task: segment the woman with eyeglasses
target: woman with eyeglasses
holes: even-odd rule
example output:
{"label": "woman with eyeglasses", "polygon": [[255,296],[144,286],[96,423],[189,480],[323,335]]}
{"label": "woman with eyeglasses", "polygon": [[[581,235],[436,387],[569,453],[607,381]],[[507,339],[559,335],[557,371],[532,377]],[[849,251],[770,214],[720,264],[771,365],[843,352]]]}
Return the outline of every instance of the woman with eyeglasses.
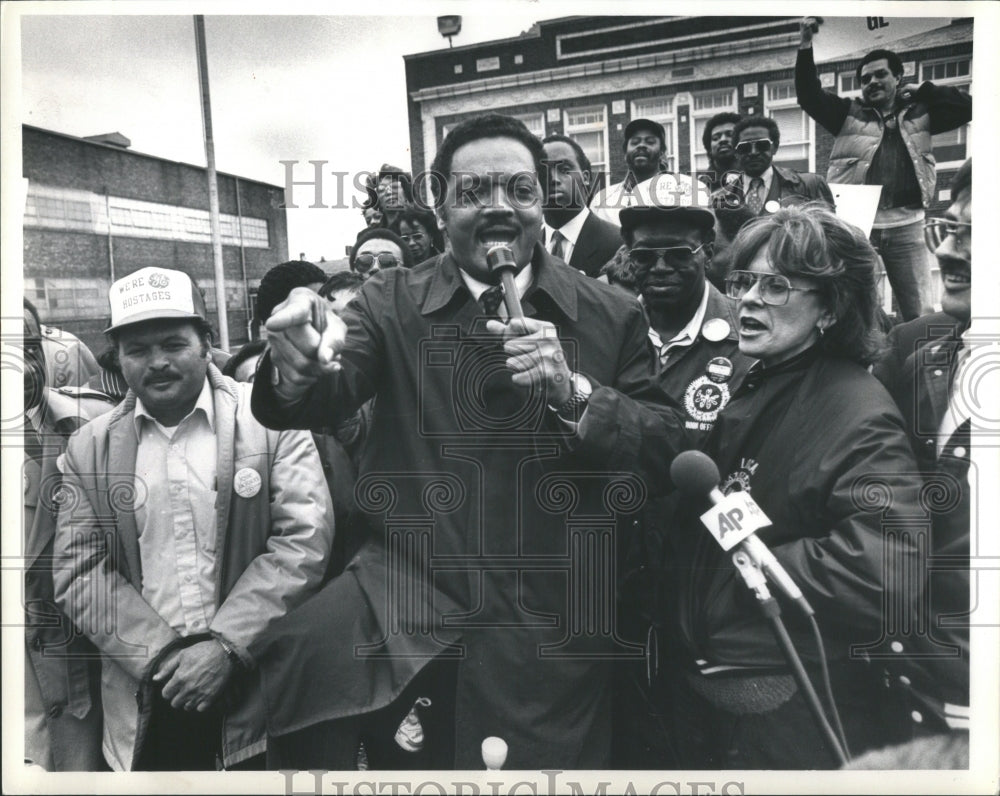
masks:
{"label": "woman with eyeglasses", "polygon": [[409,247],[414,264],[419,264],[444,250],[440,232],[437,229],[434,215],[431,211],[413,207],[408,207],[402,211],[390,227]]}
{"label": "woman with eyeglasses", "polygon": [[367,279],[381,269],[400,266],[410,268],[414,264],[408,246],[398,235],[388,229],[379,227],[363,230],[358,236],[349,258],[349,268]]}
{"label": "woman with eyeglasses", "polygon": [[[879,702],[881,685],[859,660],[864,653],[888,650],[887,629],[913,620],[918,581],[917,548],[912,535],[893,530],[893,523],[925,514],[918,501],[920,483],[900,415],[888,394],[866,369],[881,349],[876,322],[875,253],[864,235],[824,207],[813,204],[783,209],[748,223],[733,241],[733,269],[726,281],[727,295],[738,303],[740,351],[757,360],[718,419],[705,448],[719,469],[722,493],[746,490],[771,521],[757,532],[812,605],[825,649],[821,649],[800,608],[771,583],[793,642],[822,700],[826,716],[853,754],[892,742]],[[816,723],[764,616],[728,554],[700,523],[699,516],[710,508],[709,500],[688,499],[668,531],[677,550],[677,643],[672,650],[679,669],[671,675],[678,761],[687,768],[833,768],[840,763]],[[822,663],[826,662],[843,732],[823,696]]]}

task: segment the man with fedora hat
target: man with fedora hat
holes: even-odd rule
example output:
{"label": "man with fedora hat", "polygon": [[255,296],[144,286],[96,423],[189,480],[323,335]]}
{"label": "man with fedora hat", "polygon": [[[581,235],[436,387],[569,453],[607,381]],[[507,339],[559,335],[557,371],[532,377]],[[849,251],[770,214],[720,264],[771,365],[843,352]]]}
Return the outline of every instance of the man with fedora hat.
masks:
{"label": "man with fedora hat", "polygon": [[[648,341],[660,387],[683,408],[684,423],[692,443],[705,439],[753,361],[739,352],[737,305],[718,291],[705,277],[712,260],[715,237],[713,212],[699,203],[702,183],[695,183],[696,192],[673,188],[667,180],[652,180],[636,188],[636,204],[620,211],[621,229],[632,274],[649,320]],[[649,574],[669,567],[669,552],[665,550],[662,533],[664,519],[671,516],[673,496],[653,499],[644,509],[643,518],[623,550],[625,576],[618,608],[621,628],[632,641],[646,642],[648,655],[670,657],[656,631],[668,620]],[[615,693],[614,764],[623,768],[649,768],[682,763],[673,758],[669,742],[662,730],[663,697],[658,690],[663,681],[647,677],[647,661],[618,661]]]}
{"label": "man with fedora hat", "polygon": [[115,347],[129,392],[117,408],[81,429],[69,442],[64,462],[64,497],[55,540],[55,588],[58,604],[102,653],[103,755],[114,770],[193,770],[255,766],[265,749],[264,709],[250,642],[320,585],[333,535],[331,502],[314,443],[307,432],[265,430],[251,415],[249,387],[225,378],[211,362],[210,333],[202,296],[185,272],[149,266],[114,282],[109,292],[112,322],[106,332]]}
{"label": "man with fedora hat", "polygon": [[620,212],[621,228],[638,290],[650,323],[648,341],[657,362],[660,386],[686,410],[686,427],[700,438],[712,428],[715,417],[726,405],[729,394],[749,368],[750,360],[739,353],[736,305],[705,279],[712,260],[715,236],[713,212],[698,203],[698,194],[671,189],[667,183],[655,180],[639,186],[636,192],[637,203]]}

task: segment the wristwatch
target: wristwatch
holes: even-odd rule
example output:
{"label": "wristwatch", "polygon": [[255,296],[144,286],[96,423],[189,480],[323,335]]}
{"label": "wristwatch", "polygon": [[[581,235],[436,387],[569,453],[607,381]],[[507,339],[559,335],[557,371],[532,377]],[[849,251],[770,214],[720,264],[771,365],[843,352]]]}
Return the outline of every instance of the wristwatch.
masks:
{"label": "wristwatch", "polygon": [[235,648],[219,635],[213,635],[213,638],[219,643],[226,655],[233,664],[235,668],[240,669],[245,668],[244,664],[238,653],[236,652]]}
{"label": "wristwatch", "polygon": [[578,422],[586,407],[593,391],[593,387],[587,378],[579,373],[573,373],[570,378],[572,389],[571,397],[559,407],[554,407],[555,411],[561,418],[574,422]]}

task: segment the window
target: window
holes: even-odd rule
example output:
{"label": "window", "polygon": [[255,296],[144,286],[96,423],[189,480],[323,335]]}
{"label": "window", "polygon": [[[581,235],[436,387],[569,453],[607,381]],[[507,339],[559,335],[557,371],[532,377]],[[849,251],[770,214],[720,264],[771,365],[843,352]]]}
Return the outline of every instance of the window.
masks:
{"label": "window", "polygon": [[[107,236],[109,229],[109,210],[112,236],[150,238],[205,243],[211,243],[210,218],[207,210],[149,202],[76,190],[29,184],[24,226],[80,231]],[[244,246],[252,248],[269,248],[267,219],[220,214],[220,228],[223,245],[239,246],[241,226]]]}
{"label": "window", "polygon": [[28,299],[38,309],[47,308],[47,304],[45,286],[45,280],[41,278],[26,278],[24,281],[24,297]]}
{"label": "window", "polygon": [[941,83],[965,82],[967,84],[971,82],[971,59],[960,59],[927,64],[922,64],[922,75],[921,82],[930,81]]}
{"label": "window", "polygon": [[595,179],[602,173],[607,175],[609,170],[607,142],[606,110],[603,105],[584,108],[567,110],[564,114],[564,130],[566,135],[578,143],[591,161],[592,169]]}
{"label": "window", "polygon": [[514,118],[518,119],[524,123],[531,133],[541,139],[545,137],[545,132],[544,113],[540,111],[536,113],[520,114],[512,114]]}
{"label": "window", "polygon": [[56,323],[68,320],[91,319],[104,317],[108,314],[107,293],[110,285],[109,281],[98,278],[80,279],[54,278],[26,278],[24,284],[24,294],[35,306],[48,323]]}
{"label": "window", "polygon": [[662,159],[666,166],[668,172],[674,173],[677,167],[675,134],[676,130],[674,104],[674,96],[637,100],[632,103],[631,119],[646,118],[662,124],[665,132],[665,149]]}
{"label": "window", "polygon": [[810,117],[798,106],[793,80],[768,83],[765,89],[765,114],[773,119],[777,123],[780,134],[780,144],[774,158],[774,163],[808,173],[814,170],[812,135],[813,126]]}
{"label": "window", "polygon": [[[244,287],[241,280],[225,279],[226,308],[231,312],[245,309],[244,300]],[[208,313],[217,313],[215,283],[213,279],[197,280],[197,285],[200,289],[204,297]]]}
{"label": "window", "polygon": [[[962,90],[971,94],[971,58],[960,58],[921,64],[920,75],[921,82],[931,81],[938,85],[948,85]],[[965,160],[971,150],[971,123],[954,130],[932,136],[932,151],[938,163],[939,169],[943,165],[956,166]]]}
{"label": "window", "polygon": [[692,98],[692,132],[691,151],[696,153],[694,163],[696,172],[707,172],[710,167],[707,154],[705,153],[702,138],[707,121],[713,116],[724,111],[737,112],[735,89],[724,89],[715,91],[694,94]]}
{"label": "window", "polygon": [[854,72],[842,73],[838,75],[838,92],[841,97],[857,98],[861,98],[861,88],[859,80]]}

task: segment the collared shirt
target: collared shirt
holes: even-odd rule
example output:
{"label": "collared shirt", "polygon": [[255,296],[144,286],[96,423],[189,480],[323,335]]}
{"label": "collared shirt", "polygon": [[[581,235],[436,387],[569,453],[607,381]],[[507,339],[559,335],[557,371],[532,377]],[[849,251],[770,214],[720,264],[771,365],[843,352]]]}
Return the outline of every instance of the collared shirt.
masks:
{"label": "collared shirt", "polygon": [[[586,374],[595,388],[580,437],[571,440],[539,398],[512,384],[494,343],[479,345],[483,317],[450,252],[429,267],[384,269],[369,280],[344,314],[347,331],[341,370],[324,376],[295,407],[280,402],[268,378],[254,381],[253,408],[260,421],[316,427],[337,424],[377,393],[359,479],[392,473],[393,515],[367,513],[366,555],[379,566],[360,566],[351,581],[374,616],[364,639],[343,643],[358,617],[334,611],[330,633],[317,634],[324,661],[310,706],[316,715],[372,699],[365,669],[358,665],[354,646],[399,617],[397,605],[413,617],[474,612],[474,628],[457,628],[450,620],[439,633],[388,633],[384,645],[395,671],[461,633],[467,656],[459,663],[457,720],[467,729],[456,741],[456,763],[472,766],[487,726],[502,726],[515,765],[528,768],[544,765],[553,752],[536,738],[559,738],[560,762],[585,767],[603,763],[603,755],[588,751],[609,748],[608,673],[601,661],[538,655],[539,645],[563,643],[580,601],[567,600],[568,572],[582,572],[570,555],[579,536],[572,517],[607,515],[599,479],[640,478],[647,483],[664,483],[668,453],[689,444],[680,419],[662,408],[663,392],[653,381],[642,312],[631,297],[572,271],[536,246],[532,262],[533,280],[523,299],[526,315],[556,325],[570,369]],[[413,533],[428,534],[428,547],[419,541],[398,571],[386,550],[398,540],[408,546]],[[431,583],[416,586],[432,557],[458,564],[435,572]],[[399,572],[401,602],[386,599],[386,571]],[[587,637],[586,650],[614,649],[611,635]],[[574,483],[572,508],[555,494],[567,478]],[[396,516],[425,516],[432,510],[433,522],[396,521]],[[434,485],[443,481],[455,484],[454,501]],[[561,617],[558,625],[536,621],[538,612]]]}
{"label": "collared shirt", "polygon": [[[773,167],[769,166],[765,172],[758,176],[763,181],[763,185],[760,196],[762,207],[769,194],[774,175]],[[749,192],[751,183],[754,178],[744,172],[742,175],[742,187],[745,197]]]}
{"label": "collared shirt", "polygon": [[[564,238],[562,260],[569,263],[579,236],[590,212],[589,208],[583,207],[577,215],[557,230]],[[553,247],[553,235],[556,230],[544,222],[546,248],[551,254]]]}
{"label": "collared shirt", "polygon": [[169,625],[183,635],[205,631],[215,614],[216,552],[216,459],[215,416],[212,391],[207,378],[194,408],[175,428],[164,427],[151,416],[141,402],[137,400],[134,420],[138,442],[135,476],[137,503],[136,516],[142,572],[142,596]]}
{"label": "collared shirt", "polygon": [[[471,276],[464,270],[460,269],[460,274],[469,291],[478,302],[483,293],[492,286],[478,280]],[[518,290],[519,298],[523,297],[532,282],[533,276],[533,270],[530,262],[515,275],[515,284]],[[501,318],[507,318],[506,305],[501,304],[497,311]]]}
{"label": "collared shirt", "polygon": [[[948,406],[944,413],[938,430],[937,441],[937,453],[939,457],[943,452],[950,438],[963,422],[972,418],[969,396],[963,394],[963,383],[967,374],[978,369],[973,367],[970,372],[970,365],[974,348],[969,345],[968,328],[961,338],[962,346],[957,358],[957,363],[949,392]],[[983,368],[981,372],[986,372],[988,368]]]}
{"label": "collared shirt", "polygon": [[682,329],[670,340],[663,342],[658,332],[650,325],[648,335],[658,353],[660,364],[664,365],[669,359],[672,349],[690,346],[697,340],[706,315],[709,295],[709,283],[706,281],[702,298],[699,307],[686,326]]}

